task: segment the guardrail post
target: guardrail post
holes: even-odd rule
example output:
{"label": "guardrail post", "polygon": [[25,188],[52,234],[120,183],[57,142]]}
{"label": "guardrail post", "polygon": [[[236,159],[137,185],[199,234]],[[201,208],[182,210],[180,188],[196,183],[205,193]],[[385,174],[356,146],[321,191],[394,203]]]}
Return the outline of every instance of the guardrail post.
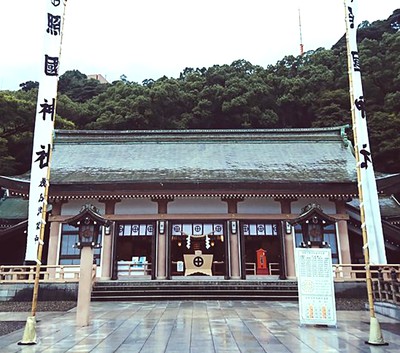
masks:
{"label": "guardrail post", "polygon": [[[384,280],[383,275],[382,268],[379,268],[378,271],[378,281],[375,282],[377,287],[375,293],[375,299],[381,301],[382,301],[383,297],[384,285]],[[378,298],[376,298],[376,295],[378,295]]]}
{"label": "guardrail post", "polygon": [[397,272],[395,268],[392,268],[390,273],[391,281],[393,282],[397,282]]}
{"label": "guardrail post", "polygon": [[65,278],[65,270],[64,266],[60,266],[59,277],[61,281],[62,279],[62,282]]}
{"label": "guardrail post", "polygon": [[397,272],[395,268],[392,268],[390,273],[391,281],[390,288],[391,286],[392,297],[393,303],[396,304],[398,303],[398,298],[399,287],[399,283],[397,279]]}

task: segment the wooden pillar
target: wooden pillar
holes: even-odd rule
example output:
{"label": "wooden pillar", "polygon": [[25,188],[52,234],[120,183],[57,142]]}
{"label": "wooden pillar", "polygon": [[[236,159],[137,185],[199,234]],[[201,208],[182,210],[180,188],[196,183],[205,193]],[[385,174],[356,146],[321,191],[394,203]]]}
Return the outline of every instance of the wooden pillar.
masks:
{"label": "wooden pillar", "polygon": [[[114,243],[113,238],[118,236],[118,232],[116,232],[113,225],[109,228],[111,233],[107,234],[103,233],[104,235],[102,251],[101,256],[101,279],[110,279],[112,276],[112,268],[114,263],[113,258],[113,245]],[[98,200],[105,204],[105,215],[115,215],[115,206],[117,202],[120,202],[120,200]]]}
{"label": "wooden pillar", "polygon": [[[240,233],[238,223],[236,220],[231,220],[228,224],[228,230],[229,238],[228,236],[229,246],[229,254],[227,254],[228,260],[229,261],[230,275],[231,279],[241,279],[241,255],[242,257],[240,246]],[[221,200],[227,203],[227,210],[229,214],[237,214],[237,208],[238,202],[243,201],[243,199],[227,199],[229,198]],[[231,222],[236,222],[236,231],[232,232]],[[243,268],[242,271],[246,271]]]}
{"label": "wooden pillar", "polygon": [[[339,246],[341,247],[338,249],[340,252],[340,259],[342,264],[351,264],[350,244],[348,231],[347,222],[346,220],[339,220],[337,223]],[[346,201],[344,200],[335,200],[336,212],[338,214],[346,214],[346,207],[345,209]]]}
{"label": "wooden pillar", "polygon": [[[168,228],[165,220],[160,220],[157,222],[156,253],[155,279],[165,279],[169,277],[168,264],[170,260],[168,254],[168,245],[169,245],[167,241],[168,237]],[[158,214],[162,215],[168,213],[168,202],[173,201],[173,198],[167,198],[165,199],[155,199],[152,201],[157,202],[158,206]],[[164,231],[161,233],[160,231],[159,222],[164,222]]]}
{"label": "wooden pillar", "polygon": [[89,246],[85,246],[81,249],[80,266],[80,274],[78,292],[77,306],[76,315],[76,322],[77,326],[88,326],[90,323],[90,307],[92,284],[93,258],[93,249]]}
{"label": "wooden pillar", "polygon": [[[287,232],[283,228],[282,233],[284,251],[285,253],[281,256],[285,256],[284,260],[286,265],[287,277],[295,277],[296,275],[295,271],[294,248],[294,242],[293,231],[289,234],[285,233]],[[291,202],[295,201],[295,199],[278,199],[275,201],[279,201],[281,205],[281,214],[291,214]]]}
{"label": "wooden pillar", "polygon": [[[58,265],[58,253],[60,238],[60,232],[61,222],[51,222],[50,224],[49,243],[48,247],[47,264],[50,265]],[[61,215],[62,205],[65,201],[56,200],[52,202],[52,210],[51,212],[53,216]],[[55,278],[55,268],[49,270],[49,276],[51,279]]]}

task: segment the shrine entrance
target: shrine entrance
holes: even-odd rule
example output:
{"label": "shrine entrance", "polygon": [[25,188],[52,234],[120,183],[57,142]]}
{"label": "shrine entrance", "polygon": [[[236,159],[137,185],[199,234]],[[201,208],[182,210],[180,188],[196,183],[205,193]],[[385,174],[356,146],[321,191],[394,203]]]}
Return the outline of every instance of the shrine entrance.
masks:
{"label": "shrine entrance", "polygon": [[280,275],[282,258],[281,253],[281,240],[280,240],[278,223],[254,222],[249,222],[245,221],[241,223],[241,230],[242,242],[244,249],[245,257],[246,275]]}
{"label": "shrine entrance", "polygon": [[209,222],[183,223],[173,222],[171,226],[170,256],[171,262],[171,276],[225,276],[226,272],[226,239],[224,223],[220,222],[211,223]]}
{"label": "shrine entrance", "polygon": [[117,275],[118,279],[128,278],[134,276],[151,276],[154,263],[154,252],[155,224],[152,222],[139,222],[137,223],[119,223],[117,226],[118,231],[116,241],[116,245]]}

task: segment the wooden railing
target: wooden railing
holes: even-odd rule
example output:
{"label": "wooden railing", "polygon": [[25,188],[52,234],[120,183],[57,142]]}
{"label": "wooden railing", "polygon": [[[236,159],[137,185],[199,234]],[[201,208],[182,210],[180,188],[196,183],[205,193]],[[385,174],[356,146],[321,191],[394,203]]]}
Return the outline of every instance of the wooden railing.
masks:
{"label": "wooden railing", "polygon": [[[39,282],[78,282],[80,273],[80,265],[42,265],[40,268],[40,273]],[[0,265],[0,283],[33,283],[35,279],[36,267],[35,265],[31,266],[26,266],[20,265],[16,266],[4,265]],[[96,265],[93,265],[93,272],[92,279],[95,280],[96,274]]]}
{"label": "wooden railing", "polygon": [[400,290],[399,274],[399,270],[394,268],[390,269],[390,278],[385,278],[385,273],[379,269],[378,275],[378,279],[373,281],[373,295],[375,301],[392,303],[393,304],[400,305],[400,295],[399,288]]}
{"label": "wooden railing", "polygon": [[[365,264],[334,264],[333,267],[334,282],[355,281],[365,281],[366,273]],[[400,278],[400,264],[388,264],[386,265],[376,265],[370,266],[370,269],[372,281],[378,280],[378,276],[381,274],[385,280],[389,279],[393,270],[395,271],[398,281]]]}
{"label": "wooden railing", "polygon": [[279,263],[275,263],[272,262],[268,263],[269,270],[269,274],[272,275],[279,275],[280,273],[280,265]]}
{"label": "wooden railing", "polygon": [[[79,282],[79,265],[42,265],[40,268],[40,281],[45,282]],[[27,282],[33,282],[35,276],[36,266],[10,265],[0,265],[0,283]],[[340,282],[365,281],[365,264],[333,264],[333,276],[335,282]],[[391,264],[387,265],[371,266],[371,278],[374,283],[379,281],[389,282],[395,279],[398,283],[400,280],[400,264]],[[128,275],[134,272],[138,272],[142,274],[150,274],[151,267],[151,263],[141,264],[144,267],[137,267],[138,264],[130,263],[129,268],[125,267],[118,270],[126,271]],[[256,274],[256,263],[246,263],[247,274]],[[275,275],[279,267],[271,266],[270,272]],[[94,264],[93,271],[93,279],[95,279],[96,273],[96,267]]]}
{"label": "wooden railing", "polygon": [[247,263],[245,264],[246,268],[246,275],[256,275],[256,263]]}
{"label": "wooden railing", "polygon": [[119,261],[118,264],[117,268],[118,274],[118,278],[145,275],[151,275],[151,263],[146,262],[128,261]]}
{"label": "wooden railing", "polygon": [[[399,291],[400,277],[400,264],[390,264],[388,265],[370,266],[372,286],[372,294],[375,302],[385,302],[397,305],[400,305],[400,295]],[[335,282],[364,281],[366,280],[366,276],[365,265],[361,264],[357,265],[351,264],[339,264],[333,266]]]}

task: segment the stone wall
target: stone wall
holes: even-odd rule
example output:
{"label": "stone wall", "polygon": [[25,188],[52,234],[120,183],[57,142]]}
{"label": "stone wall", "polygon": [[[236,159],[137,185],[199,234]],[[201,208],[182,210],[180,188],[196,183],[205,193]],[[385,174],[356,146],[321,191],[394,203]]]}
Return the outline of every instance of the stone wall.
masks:
{"label": "stone wall", "polygon": [[[78,283],[46,283],[44,284],[40,284],[39,288],[38,299],[39,301],[43,301],[47,300],[52,301],[61,301],[65,300],[72,301],[77,301]],[[33,293],[33,283],[14,283],[10,284],[6,283],[0,284],[0,301],[6,301],[10,300],[21,301],[32,301]]]}

